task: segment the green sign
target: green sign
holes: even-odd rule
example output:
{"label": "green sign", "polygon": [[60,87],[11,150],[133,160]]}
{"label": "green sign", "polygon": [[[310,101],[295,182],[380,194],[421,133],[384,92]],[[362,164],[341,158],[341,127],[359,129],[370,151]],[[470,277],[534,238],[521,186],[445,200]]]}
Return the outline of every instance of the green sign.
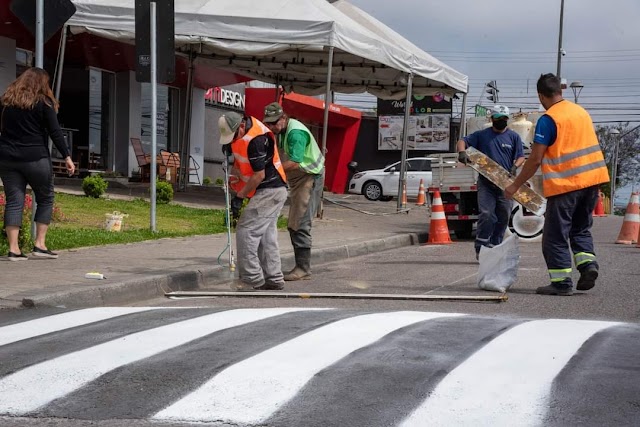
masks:
{"label": "green sign", "polygon": [[487,113],[487,108],[483,106],[479,105],[476,105],[475,108],[475,116],[478,117],[486,117]]}

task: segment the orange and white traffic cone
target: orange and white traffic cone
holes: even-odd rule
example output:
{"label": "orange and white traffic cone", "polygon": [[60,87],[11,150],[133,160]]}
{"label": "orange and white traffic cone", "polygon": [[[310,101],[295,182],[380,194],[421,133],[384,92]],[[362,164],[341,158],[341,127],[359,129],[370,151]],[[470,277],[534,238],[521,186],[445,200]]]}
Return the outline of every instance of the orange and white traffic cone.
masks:
{"label": "orange and white traffic cone", "polygon": [[449,232],[440,192],[436,190],[433,196],[433,201],[431,207],[431,212],[429,236],[428,244],[450,244],[452,243]]}
{"label": "orange and white traffic cone", "polygon": [[627,207],[623,223],[618,238],[615,243],[618,244],[625,244],[630,245],[638,242],[638,235],[640,232],[640,199],[638,193],[632,193]]}
{"label": "orange and white traffic cone", "polygon": [[405,208],[407,204],[407,198],[406,185],[406,181],[403,182],[402,191],[402,207]]}
{"label": "orange and white traffic cone", "polygon": [[592,215],[594,217],[603,217],[607,216],[605,212],[603,200],[603,193],[599,191],[599,197],[596,206]]}
{"label": "orange and white traffic cone", "polygon": [[422,206],[426,205],[426,200],[425,189],[423,179],[420,180],[418,195],[417,199],[416,206]]}

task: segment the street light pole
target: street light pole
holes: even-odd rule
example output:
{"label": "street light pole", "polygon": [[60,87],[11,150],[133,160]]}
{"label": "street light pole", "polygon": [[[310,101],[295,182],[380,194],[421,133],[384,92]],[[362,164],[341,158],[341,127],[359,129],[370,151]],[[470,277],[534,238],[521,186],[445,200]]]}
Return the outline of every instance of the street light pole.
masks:
{"label": "street light pole", "polygon": [[556,75],[560,80],[561,76],[561,59],[563,50],[562,47],[563,24],[564,6],[564,0],[561,0],[560,16],[559,29],[558,50],[557,55],[557,73]]}
{"label": "street light pole", "polygon": [[582,89],[584,88],[584,85],[579,81],[575,81],[570,84],[570,88],[572,89],[574,96],[574,100],[577,105],[578,103],[578,99]]}

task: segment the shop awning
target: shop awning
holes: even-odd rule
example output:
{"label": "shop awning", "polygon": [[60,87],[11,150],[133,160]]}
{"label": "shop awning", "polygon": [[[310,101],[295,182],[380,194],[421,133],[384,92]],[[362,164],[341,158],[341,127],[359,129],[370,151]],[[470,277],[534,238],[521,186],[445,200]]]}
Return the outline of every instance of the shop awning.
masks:
{"label": "shop awning", "polygon": [[[382,31],[374,25],[376,21],[371,20],[369,25],[362,25],[325,0],[176,0],[175,32],[177,49],[186,52],[192,48],[198,55],[195,63],[201,62],[259,80],[283,85],[286,89],[305,94],[324,94],[326,90],[329,48],[334,49],[331,77],[331,89],[337,92],[347,93],[367,91],[381,98],[401,98],[405,95],[406,73],[413,73],[413,94],[428,95],[440,92],[450,95],[457,92],[466,92],[468,77],[445,65],[405,40],[400,43],[383,35],[388,29]],[[134,0],[73,0],[78,10],[68,23],[76,33],[86,31],[103,37],[134,43]]]}

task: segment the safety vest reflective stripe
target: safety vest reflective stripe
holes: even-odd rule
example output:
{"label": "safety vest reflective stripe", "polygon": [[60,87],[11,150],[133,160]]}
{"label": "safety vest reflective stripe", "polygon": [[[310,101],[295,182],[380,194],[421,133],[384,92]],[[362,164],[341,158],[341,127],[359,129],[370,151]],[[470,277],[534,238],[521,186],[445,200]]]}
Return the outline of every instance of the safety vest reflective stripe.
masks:
{"label": "safety vest reflective stripe", "polygon": [[542,164],[549,165],[558,165],[565,162],[590,154],[595,153],[601,150],[599,145],[593,145],[595,146],[588,147],[565,155],[557,158],[545,158],[542,160]]}
{"label": "safety vest reflective stripe", "polygon": [[586,172],[604,167],[606,168],[606,162],[603,160],[575,168],[566,170],[563,172],[551,172],[543,173],[544,179],[549,179],[564,178],[577,175]]}
{"label": "safety vest reflective stripe", "polygon": [[574,254],[574,258],[576,266],[579,266],[586,263],[593,262],[597,259],[596,258],[594,254],[582,252],[581,252]]}
{"label": "safety vest reflective stripe", "polygon": [[566,269],[549,269],[548,271],[551,279],[551,283],[564,281],[566,279],[571,277],[572,270],[573,269],[570,268]]}
{"label": "safety vest reflective stripe", "polygon": [[319,167],[320,171],[321,171],[324,165],[325,160],[323,155],[320,155],[318,159],[313,163],[309,165],[304,166],[305,171],[312,173],[309,171],[316,171]]}

